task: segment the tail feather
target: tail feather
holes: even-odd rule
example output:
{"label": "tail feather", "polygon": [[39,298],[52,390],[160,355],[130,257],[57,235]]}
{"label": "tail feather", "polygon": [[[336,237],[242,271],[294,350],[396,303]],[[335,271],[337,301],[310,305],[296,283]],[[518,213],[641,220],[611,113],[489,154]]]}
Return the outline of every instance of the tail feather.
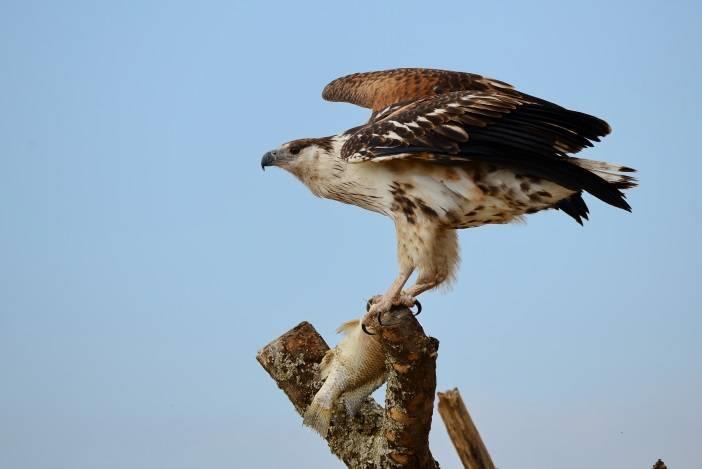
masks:
{"label": "tail feather", "polygon": [[[621,190],[635,186],[637,181],[630,176],[617,174],[611,171],[604,171],[601,167],[591,170],[582,165],[588,165],[589,160],[582,164],[579,158],[556,156],[547,156],[536,153],[517,153],[511,148],[503,146],[501,152],[495,143],[489,146],[479,145],[473,145],[460,155],[475,161],[483,161],[494,164],[514,167],[532,175],[550,180],[575,192],[584,191],[613,206],[629,211],[632,211]],[[614,165],[612,169],[622,172],[630,172],[631,168]]]}
{"label": "tail feather", "polygon": [[[630,211],[629,205],[625,202],[622,190],[637,187],[637,181],[634,177],[624,173],[635,172],[635,169],[617,164],[600,161],[571,157],[567,161],[581,170],[588,176],[579,178],[586,183],[582,188],[608,203],[624,209]],[[584,220],[588,219],[589,210],[582,197],[582,190],[578,190],[576,193],[558,202],[554,207],[561,210],[570,216],[577,222],[582,225]]]}
{"label": "tail feather", "polygon": [[589,209],[582,197],[582,192],[578,192],[558,202],[554,207],[561,210],[572,218],[581,225],[583,225],[583,219],[588,220]]}
{"label": "tail feather", "polygon": [[606,173],[599,171],[592,171],[582,167],[578,163],[578,159],[572,158],[568,158],[545,165],[545,172],[553,174],[552,180],[576,191],[585,191],[596,197],[604,202],[627,211],[631,211],[631,207],[626,201],[625,194],[620,190],[634,182],[623,179],[618,175]]}
{"label": "tail feather", "polygon": [[578,158],[572,158],[571,161],[578,166],[595,174],[614,186],[619,189],[629,189],[637,186],[637,179],[632,176],[625,174],[619,174],[622,173],[635,172],[635,169],[625,166],[617,164],[593,160]]}

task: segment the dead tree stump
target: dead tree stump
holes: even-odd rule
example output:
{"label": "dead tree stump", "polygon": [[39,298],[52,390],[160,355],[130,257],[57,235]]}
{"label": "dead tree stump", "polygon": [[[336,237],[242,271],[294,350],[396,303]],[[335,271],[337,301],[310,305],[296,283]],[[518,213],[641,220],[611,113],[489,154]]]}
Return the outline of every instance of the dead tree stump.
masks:
{"label": "dead tree stump", "polygon": [[[388,377],[384,410],[369,396],[354,417],[347,416],[341,407],[337,408],[326,440],[332,453],[338,457],[350,468],[439,468],[429,449],[428,437],[431,426],[436,379],[435,375],[438,340],[426,336],[421,326],[408,308],[394,308],[381,316],[383,327],[377,329],[386,359]],[[257,359],[288,397],[301,416],[321,386],[318,376],[319,364],[329,347],[309,323],[303,322],[266,346],[258,352]]]}

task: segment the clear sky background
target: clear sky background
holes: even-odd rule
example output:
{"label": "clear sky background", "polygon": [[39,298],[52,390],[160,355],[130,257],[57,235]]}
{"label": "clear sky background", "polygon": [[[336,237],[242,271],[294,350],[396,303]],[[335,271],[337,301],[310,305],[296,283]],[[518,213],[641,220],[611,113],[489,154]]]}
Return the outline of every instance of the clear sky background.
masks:
{"label": "clear sky background", "polygon": [[[291,405],[254,359],[258,349],[302,320],[311,321],[330,343],[339,323],[362,314],[366,298],[385,289],[396,273],[394,230],[390,220],[357,208],[317,199],[287,173],[260,170],[260,155],[287,140],[338,133],[367,119],[367,110],[320,100],[324,84],[342,74],[403,66],[434,67],[476,72],[511,82],[524,91],[609,120],[615,132],[585,156],[638,167],[641,187],[629,193],[632,215],[589,198],[591,221],[582,228],[558,211],[530,216],[526,225],[491,226],[461,232],[462,268],[451,292],[425,294],[422,324],[439,341],[438,391],[458,385],[498,466],[505,469],[649,468],[659,456],[675,469],[699,467],[699,444],[702,433],[702,276],[700,174],[702,19],[699,2],[605,1],[579,2],[217,2],[39,2],[0,2],[0,467],[10,469],[341,467],[317,435],[302,426]],[[438,415],[432,433],[432,449],[444,468],[460,467]]]}

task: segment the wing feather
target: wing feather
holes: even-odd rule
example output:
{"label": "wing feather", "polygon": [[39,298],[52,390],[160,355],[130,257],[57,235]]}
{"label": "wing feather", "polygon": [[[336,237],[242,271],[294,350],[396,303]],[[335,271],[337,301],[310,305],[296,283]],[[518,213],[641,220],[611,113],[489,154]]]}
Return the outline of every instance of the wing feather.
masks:
{"label": "wing feather", "polygon": [[506,83],[475,74],[442,70],[418,68],[402,68],[388,70],[351,74],[332,81],[324,88],[322,96],[325,100],[347,102],[371,109],[376,112],[386,108],[392,104],[415,100],[428,96],[463,90],[485,91],[490,90],[509,90],[513,87]]}
{"label": "wing feather", "polygon": [[[376,156],[387,156],[392,149],[397,153],[408,153],[407,148],[421,148],[422,152],[437,150],[470,157],[472,144],[496,144],[502,152],[506,147],[515,153],[536,154],[549,157],[562,157],[569,153],[576,153],[608,133],[610,129],[606,122],[589,115],[569,110],[546,101],[511,90],[505,93],[495,90],[484,91],[458,91],[425,97],[399,107],[392,105],[393,112],[380,111],[375,120],[354,130],[342,149],[342,157],[352,162],[371,160]],[[382,155],[376,155],[374,150],[380,148]]]}
{"label": "wing feather", "polygon": [[[593,116],[569,110],[549,102],[511,90],[504,91],[494,89],[482,91],[457,91],[423,97],[387,113],[382,109],[375,120],[354,130],[341,150],[341,156],[350,162],[395,160],[404,158],[425,159],[452,164],[470,161],[485,161],[495,164],[520,168],[530,174],[546,178],[575,191],[585,190],[608,203],[628,210],[629,206],[619,188],[597,175],[573,163],[567,154],[576,153],[608,133],[610,129],[607,123]],[[584,217],[581,207],[574,203],[563,208]]]}

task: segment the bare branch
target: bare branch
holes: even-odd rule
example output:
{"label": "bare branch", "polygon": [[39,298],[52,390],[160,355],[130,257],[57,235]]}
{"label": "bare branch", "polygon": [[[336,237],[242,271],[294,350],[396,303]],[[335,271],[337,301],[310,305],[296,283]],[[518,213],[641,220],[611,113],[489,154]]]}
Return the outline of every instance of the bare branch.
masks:
{"label": "bare branch", "polygon": [[465,468],[470,469],[496,469],[475,425],[472,420],[457,388],[455,388],[444,393],[438,392],[439,401],[438,409],[453,443]]}

